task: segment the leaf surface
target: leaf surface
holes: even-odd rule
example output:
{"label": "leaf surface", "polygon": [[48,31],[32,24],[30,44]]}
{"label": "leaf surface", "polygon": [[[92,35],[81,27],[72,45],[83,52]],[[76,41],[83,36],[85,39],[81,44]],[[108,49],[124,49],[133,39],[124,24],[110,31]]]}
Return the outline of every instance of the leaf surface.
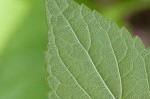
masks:
{"label": "leaf surface", "polygon": [[144,58],[138,50],[135,45],[135,41],[131,37],[127,30],[124,28],[120,29],[113,21],[107,20],[100,15],[97,11],[92,11],[84,5],[80,5],[76,3],[72,0],[47,0],[46,2],[47,18],[49,30],[48,35],[48,50],[46,54],[46,58],[48,63],[47,68],[49,75],[48,80],[50,88],[49,99],[111,99],[128,99],[145,98],[149,97],[149,85]]}

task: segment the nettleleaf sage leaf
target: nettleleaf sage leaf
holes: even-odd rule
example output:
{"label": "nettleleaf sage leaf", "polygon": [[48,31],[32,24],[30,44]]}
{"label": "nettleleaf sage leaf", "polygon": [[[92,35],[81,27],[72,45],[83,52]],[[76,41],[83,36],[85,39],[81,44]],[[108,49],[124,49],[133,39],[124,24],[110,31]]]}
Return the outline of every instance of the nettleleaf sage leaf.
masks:
{"label": "nettleleaf sage leaf", "polygon": [[149,82],[150,74],[149,57],[147,49],[145,49],[141,42],[138,38],[133,39],[128,31],[124,28],[120,29],[112,20],[107,20],[101,15],[96,11],[92,11],[87,7],[84,4],[80,5],[72,0],[46,0],[46,7],[48,27],[49,28],[48,37],[48,49],[46,53],[47,65],[47,70],[49,74],[48,79],[50,90],[49,95],[49,99],[139,99],[150,99]]}

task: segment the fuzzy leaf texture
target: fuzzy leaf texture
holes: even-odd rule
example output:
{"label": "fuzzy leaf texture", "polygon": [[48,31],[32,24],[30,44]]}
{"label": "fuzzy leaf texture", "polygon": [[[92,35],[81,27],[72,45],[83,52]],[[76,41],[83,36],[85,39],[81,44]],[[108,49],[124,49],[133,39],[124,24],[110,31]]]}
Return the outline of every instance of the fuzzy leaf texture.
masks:
{"label": "fuzzy leaf texture", "polygon": [[144,48],[144,46],[141,41],[138,37],[132,38],[129,32],[124,28],[120,29],[113,21],[107,20],[96,11],[92,11],[87,7],[84,4],[80,5],[72,0],[46,0],[46,7],[48,27],[49,28],[48,37],[48,50],[46,53],[48,77],[48,81],[50,89],[49,95],[49,99],[150,99],[150,91],[149,87],[150,83],[150,60],[149,62],[150,57],[149,50]]}

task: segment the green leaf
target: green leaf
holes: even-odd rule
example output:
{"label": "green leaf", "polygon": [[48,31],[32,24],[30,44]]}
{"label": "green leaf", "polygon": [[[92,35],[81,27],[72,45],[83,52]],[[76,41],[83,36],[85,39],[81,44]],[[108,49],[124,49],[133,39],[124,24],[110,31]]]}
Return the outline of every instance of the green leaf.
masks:
{"label": "green leaf", "polygon": [[143,57],[135,45],[135,40],[131,36],[129,32],[124,28],[120,29],[113,21],[107,20],[100,15],[96,10],[92,11],[84,5],[80,5],[76,3],[72,0],[46,0],[46,5],[48,26],[49,30],[48,35],[48,50],[46,54],[47,64],[47,70],[49,74],[48,79],[49,87],[50,85],[49,99],[104,99],[132,99],[143,98],[147,99],[150,98],[149,91],[148,73],[146,71],[144,58]]}

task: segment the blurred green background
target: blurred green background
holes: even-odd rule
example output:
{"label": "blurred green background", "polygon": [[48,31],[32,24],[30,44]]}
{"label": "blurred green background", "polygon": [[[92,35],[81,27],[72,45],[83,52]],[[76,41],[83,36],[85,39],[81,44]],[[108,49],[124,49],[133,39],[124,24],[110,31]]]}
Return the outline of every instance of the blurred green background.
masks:
{"label": "blurred green background", "polygon": [[[48,85],[46,79],[45,61],[44,56],[44,51],[46,51],[46,47],[47,37],[46,38],[47,27],[45,15],[45,4],[44,0],[0,0],[0,99],[48,99],[47,92],[48,94]],[[124,24],[134,35],[139,35],[142,39],[146,46],[150,45],[150,0],[75,0],[80,3],[84,3],[92,9],[96,9],[104,16],[109,19],[112,19],[118,23],[121,28]]]}

